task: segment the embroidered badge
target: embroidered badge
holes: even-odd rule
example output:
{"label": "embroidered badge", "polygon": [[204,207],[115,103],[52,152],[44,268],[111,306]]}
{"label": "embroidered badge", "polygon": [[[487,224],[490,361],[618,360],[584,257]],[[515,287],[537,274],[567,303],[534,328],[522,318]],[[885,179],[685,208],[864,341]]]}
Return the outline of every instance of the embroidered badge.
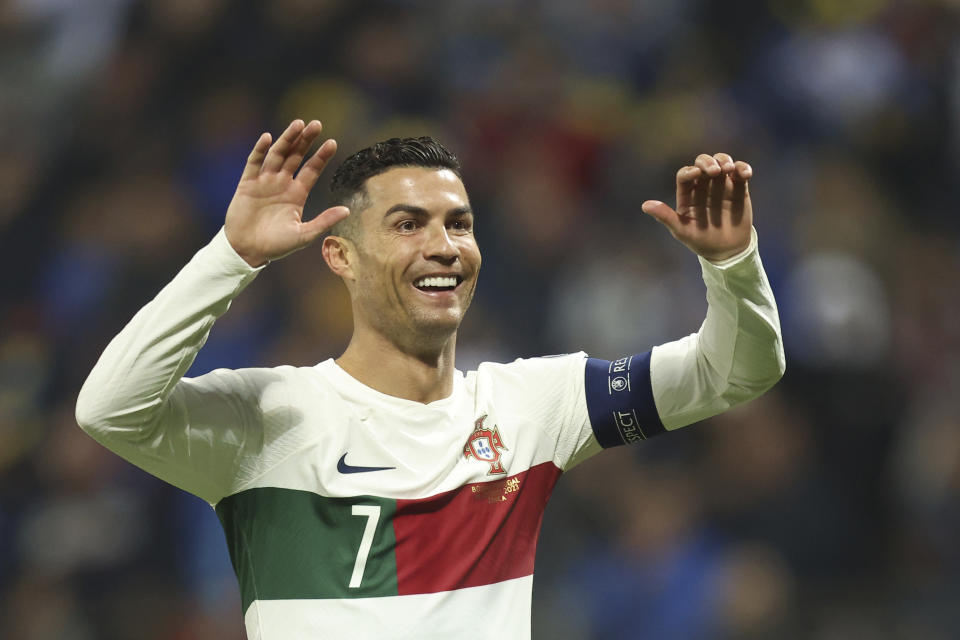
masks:
{"label": "embroidered badge", "polygon": [[472,457],[491,464],[487,475],[505,474],[506,472],[501,461],[501,450],[509,450],[503,443],[496,425],[491,429],[483,426],[487,415],[483,415],[475,421],[475,427],[463,449],[465,459]]}

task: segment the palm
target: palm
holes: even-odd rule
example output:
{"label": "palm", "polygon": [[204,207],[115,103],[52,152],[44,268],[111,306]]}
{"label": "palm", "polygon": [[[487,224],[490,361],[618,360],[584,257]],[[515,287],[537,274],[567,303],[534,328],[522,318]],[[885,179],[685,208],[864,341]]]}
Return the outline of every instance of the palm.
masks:
{"label": "palm", "polygon": [[682,167],[677,174],[677,206],[676,211],[658,201],[646,201],[643,208],[667,227],[675,237],[696,253],[708,259],[718,261],[739,253],[749,245],[752,222],[752,211],[748,183],[753,171],[747,163],[734,161],[726,154],[704,155],[698,156],[695,166]]}
{"label": "palm", "polygon": [[228,219],[232,216],[246,220],[258,238],[261,252],[265,255],[275,256],[280,251],[297,243],[302,217],[302,213],[308,193],[294,181],[280,176],[259,176],[252,180],[241,180],[227,213]]}
{"label": "palm", "polygon": [[310,146],[318,136],[322,128],[319,122],[313,120],[308,126],[298,120],[293,122],[272,147],[269,134],[263,134],[252,151],[226,215],[225,227],[228,239],[238,254],[253,266],[258,266],[304,247],[349,213],[345,207],[334,207],[325,211],[309,222],[304,222],[302,218],[305,202],[320,173],[336,149],[336,143],[328,139],[297,173],[297,169]]}

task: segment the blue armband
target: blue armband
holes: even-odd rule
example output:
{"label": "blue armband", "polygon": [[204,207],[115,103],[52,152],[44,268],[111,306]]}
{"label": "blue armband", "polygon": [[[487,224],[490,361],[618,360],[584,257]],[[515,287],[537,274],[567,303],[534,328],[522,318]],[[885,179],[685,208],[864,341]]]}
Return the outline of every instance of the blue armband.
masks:
{"label": "blue armband", "polygon": [[641,354],[624,357],[611,362],[588,357],[585,369],[585,390],[588,413],[593,431],[600,445],[605,448],[631,443],[662,433],[666,430],[655,407],[650,376],[650,351]]}

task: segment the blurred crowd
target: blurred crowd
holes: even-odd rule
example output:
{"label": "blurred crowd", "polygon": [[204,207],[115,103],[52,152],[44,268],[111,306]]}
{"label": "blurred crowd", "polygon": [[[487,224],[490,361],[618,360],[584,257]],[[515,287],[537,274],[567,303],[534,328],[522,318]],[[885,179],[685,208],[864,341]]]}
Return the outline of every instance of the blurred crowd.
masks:
{"label": "blurred crowd", "polygon": [[[239,596],[220,526],[208,505],[147,475],[101,448],[76,427],[72,411],[80,385],[107,342],[218,229],[248,151],[262,130],[279,131],[293,118],[319,118],[345,154],[390,135],[435,135],[462,158],[484,261],[477,297],[461,333],[458,365],[577,350],[610,359],[694,332],[706,308],[696,259],[639,209],[648,197],[673,202],[673,173],[701,152],[726,151],[754,166],[752,189],[761,252],[781,310],[789,368],[782,382],[762,399],[688,429],[593,458],[561,479],[544,522],[534,594],[535,639],[949,639],[960,626],[960,183],[960,4],[955,0],[757,0],[723,4],[704,0],[447,0],[443,2],[319,0],[8,0],[0,3],[0,526],[0,636],[18,640],[226,639],[243,637]],[[345,288],[327,271],[315,247],[266,268],[214,328],[190,375],[220,367],[308,365],[340,354],[352,323]],[[308,201],[308,212],[325,208],[326,183]]]}

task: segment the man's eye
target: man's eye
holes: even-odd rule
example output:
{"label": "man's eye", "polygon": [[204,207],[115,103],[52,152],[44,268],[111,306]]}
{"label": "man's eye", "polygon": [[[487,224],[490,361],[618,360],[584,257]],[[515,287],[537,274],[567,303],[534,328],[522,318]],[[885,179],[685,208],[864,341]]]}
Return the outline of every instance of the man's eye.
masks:
{"label": "man's eye", "polygon": [[456,230],[466,231],[470,229],[469,223],[463,220],[456,220],[451,223],[451,227]]}
{"label": "man's eye", "polygon": [[411,231],[416,229],[416,223],[412,220],[403,220],[398,226],[398,228],[404,231]]}

